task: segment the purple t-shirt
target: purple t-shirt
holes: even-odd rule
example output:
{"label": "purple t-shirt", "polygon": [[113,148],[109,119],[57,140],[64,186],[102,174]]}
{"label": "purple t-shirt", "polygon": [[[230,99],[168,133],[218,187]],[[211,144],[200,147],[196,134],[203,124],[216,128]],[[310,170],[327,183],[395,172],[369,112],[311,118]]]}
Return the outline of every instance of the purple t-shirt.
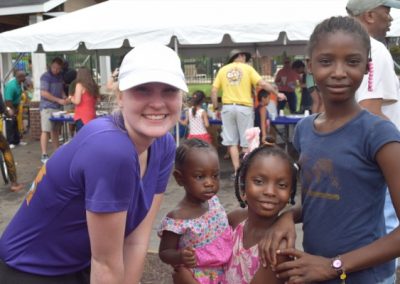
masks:
{"label": "purple t-shirt", "polygon": [[[47,71],[41,76],[40,81],[40,90],[46,91],[59,98],[62,98],[63,90],[64,83],[62,75],[60,74],[56,76],[54,75],[49,71]],[[46,99],[43,97],[41,97],[40,102],[40,110],[49,108],[56,109],[60,109],[61,105],[55,102],[50,101]]]}
{"label": "purple t-shirt", "polygon": [[173,164],[176,146],[172,136],[168,134],[155,140],[150,148],[147,169],[144,177],[140,179],[140,168],[136,150],[127,133],[115,126],[112,116],[96,119],[87,124],[74,138],[71,142],[60,147],[40,171],[19,210],[6,229],[0,240],[0,259],[12,267],[22,271],[43,275],[60,275],[78,271],[90,265],[91,253],[85,211],[98,212],[111,212],[128,211],[126,225],[125,236],[132,232],[143,219],[151,206],[154,195],[165,191]]}

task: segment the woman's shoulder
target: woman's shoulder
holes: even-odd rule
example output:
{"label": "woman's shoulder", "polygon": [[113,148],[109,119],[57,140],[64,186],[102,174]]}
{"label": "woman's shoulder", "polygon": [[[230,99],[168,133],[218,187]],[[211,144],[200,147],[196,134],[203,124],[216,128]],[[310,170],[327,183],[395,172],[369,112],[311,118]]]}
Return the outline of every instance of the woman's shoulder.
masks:
{"label": "woman's shoulder", "polygon": [[175,140],[171,133],[168,132],[168,133],[156,139],[151,147],[152,147],[153,150],[158,152],[157,155],[161,155],[162,153],[158,151],[162,151],[163,153],[168,152],[173,152],[173,154],[175,154],[176,146]]}
{"label": "woman's shoulder", "polygon": [[90,150],[91,146],[99,146],[103,154],[110,152],[111,155],[115,154],[119,152],[125,152],[130,149],[134,149],[134,146],[127,134],[124,130],[117,127],[113,120],[112,116],[103,116],[105,117],[100,117],[93,120],[80,130],[78,134],[72,141],[76,140],[80,141],[81,146],[86,146],[87,150]]}

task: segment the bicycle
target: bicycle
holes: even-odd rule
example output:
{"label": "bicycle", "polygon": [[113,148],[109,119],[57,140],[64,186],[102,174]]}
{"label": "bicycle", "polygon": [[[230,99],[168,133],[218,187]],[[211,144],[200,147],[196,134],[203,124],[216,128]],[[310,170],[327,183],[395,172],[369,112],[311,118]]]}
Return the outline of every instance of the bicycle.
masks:
{"label": "bicycle", "polygon": [[5,160],[3,154],[4,153],[0,151],[0,169],[3,180],[5,185],[9,184],[10,180],[9,179],[8,172]]}
{"label": "bicycle", "polygon": [[[10,181],[7,167],[3,151],[0,151],[0,169],[1,175],[3,179],[5,185],[9,184]],[[2,128],[1,130],[3,134],[5,138],[6,137],[4,134],[5,132],[6,134],[6,121],[8,120],[12,120],[4,114],[2,114],[1,118]]]}

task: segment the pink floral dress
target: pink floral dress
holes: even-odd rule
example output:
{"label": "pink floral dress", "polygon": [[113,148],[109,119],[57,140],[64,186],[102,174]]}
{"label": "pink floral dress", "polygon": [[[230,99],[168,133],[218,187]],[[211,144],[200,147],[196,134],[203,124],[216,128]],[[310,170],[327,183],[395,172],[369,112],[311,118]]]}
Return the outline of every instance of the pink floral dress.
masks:
{"label": "pink floral dress", "polygon": [[224,273],[224,267],[229,260],[232,252],[232,231],[228,223],[226,212],[220,203],[218,197],[214,196],[208,201],[209,205],[209,209],[206,213],[199,217],[194,219],[174,219],[167,217],[163,219],[157,234],[161,236],[163,231],[167,230],[175,233],[181,235],[179,243],[179,248],[183,248],[189,246],[195,248],[195,252],[197,260],[197,267],[191,270],[195,279],[200,283],[215,284],[221,283]]}
{"label": "pink floral dress", "polygon": [[236,227],[233,233],[233,242],[234,240],[232,256],[226,268],[224,281],[221,283],[228,284],[246,284],[250,283],[260,266],[260,263],[258,255],[258,247],[259,246],[255,245],[246,250],[243,246],[243,229],[246,219]]}

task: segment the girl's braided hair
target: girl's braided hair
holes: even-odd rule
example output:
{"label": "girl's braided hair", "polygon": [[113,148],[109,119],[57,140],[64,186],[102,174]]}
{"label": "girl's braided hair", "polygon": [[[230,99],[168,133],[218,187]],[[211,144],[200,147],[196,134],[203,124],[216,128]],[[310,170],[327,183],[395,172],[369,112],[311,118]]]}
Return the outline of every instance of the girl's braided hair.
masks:
{"label": "girl's braided hair", "polygon": [[190,150],[195,148],[200,149],[200,148],[204,149],[208,149],[211,151],[216,151],[214,147],[208,143],[202,140],[195,138],[191,138],[193,139],[184,140],[179,146],[176,150],[175,161],[175,168],[182,168],[184,165],[187,155]]}
{"label": "girl's braided hair", "polygon": [[334,33],[339,31],[357,36],[360,38],[363,43],[363,45],[366,49],[366,54],[369,55],[371,49],[370,38],[367,32],[363,26],[355,19],[351,17],[345,16],[337,16],[326,19],[317,25],[314,30],[310,37],[307,50],[310,58],[315,47],[320,41],[322,37],[329,33]]}

